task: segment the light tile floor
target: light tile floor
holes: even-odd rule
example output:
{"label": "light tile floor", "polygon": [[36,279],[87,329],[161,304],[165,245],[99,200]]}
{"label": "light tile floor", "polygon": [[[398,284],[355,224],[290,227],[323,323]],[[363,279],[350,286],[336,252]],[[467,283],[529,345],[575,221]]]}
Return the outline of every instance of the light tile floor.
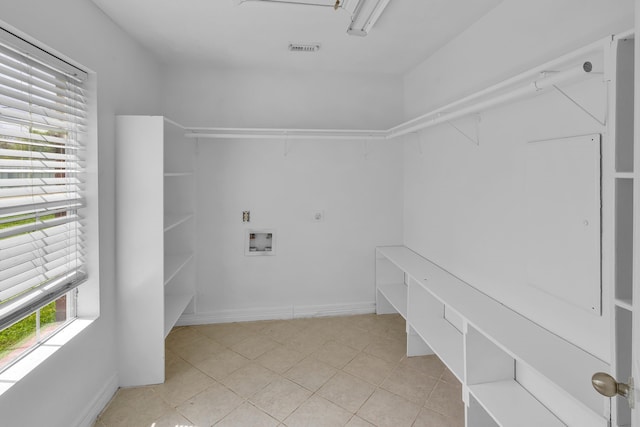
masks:
{"label": "light tile floor", "polygon": [[464,426],[464,408],[461,399],[461,385],[436,356],[406,357],[405,320],[398,315],[362,315],[356,316],[206,325],[175,328],[166,339],[166,383],[159,385],[119,390],[95,423],[95,427],[180,427],[237,426],[242,427],[279,426],[296,427],[300,426],[459,427]]}

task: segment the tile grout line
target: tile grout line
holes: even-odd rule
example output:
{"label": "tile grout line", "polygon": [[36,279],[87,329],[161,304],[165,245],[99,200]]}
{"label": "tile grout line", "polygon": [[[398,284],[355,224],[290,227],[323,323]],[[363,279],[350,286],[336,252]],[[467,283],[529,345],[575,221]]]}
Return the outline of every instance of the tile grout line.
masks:
{"label": "tile grout line", "polygon": [[[432,397],[439,383],[453,385],[443,379],[447,370],[442,371],[437,377],[424,373],[437,382],[421,405],[387,388],[383,385],[398,372],[407,355],[393,362],[386,358],[378,356],[373,346],[384,341],[399,341],[393,335],[397,325],[389,323],[383,329],[369,326],[360,321],[354,324],[352,331],[343,339],[331,333],[320,338],[321,343],[316,345],[312,344],[313,350],[302,352],[302,358],[295,361],[281,373],[266,366],[259,359],[273,350],[283,348],[297,352],[294,347],[288,347],[285,338],[274,339],[274,337],[281,337],[288,332],[286,328],[279,328],[280,321],[274,321],[261,327],[257,323],[248,327],[238,324],[219,336],[215,336],[213,329],[209,335],[197,326],[184,327],[192,330],[195,337],[184,336],[184,341],[175,340],[171,345],[167,344],[165,348],[179,361],[187,365],[240,399],[240,403],[215,422],[220,423],[241,406],[247,403],[279,424],[284,425],[286,420],[312,398],[316,396],[349,413],[347,424],[357,417],[363,418],[358,414],[377,392],[381,390],[416,406],[418,410],[410,425],[414,425],[422,410],[426,409],[447,417],[446,415],[425,406]],[[174,346],[183,346],[200,339],[210,340],[220,346],[220,352],[228,351],[249,361],[246,365],[233,370],[220,379],[214,378],[176,352]],[[311,394],[298,404],[281,420],[260,407],[253,399],[277,380],[287,380]],[[355,410],[348,409],[324,396],[320,391],[340,373],[356,379],[372,386],[373,390]],[[273,378],[249,393],[246,397],[240,395],[223,383],[224,380],[249,364],[253,364],[273,374]],[[312,360],[330,367],[334,372],[313,391],[285,375],[305,360]],[[377,383],[373,383],[359,375],[345,370],[360,355],[376,358],[392,365],[388,372]],[[252,338],[258,338],[270,340],[277,345],[251,358],[247,357],[232,348]],[[329,342],[354,350],[354,355],[336,364],[329,363],[319,358],[319,354]],[[307,323],[295,325],[288,329],[293,335],[303,332],[313,333],[323,328],[339,326],[340,321],[334,323],[329,320],[338,319],[333,318],[318,325],[313,324],[313,318]],[[213,387],[212,385],[191,395],[178,404],[169,403],[165,395],[153,390],[167,406],[190,422],[194,422],[177,408]],[[216,339],[224,338],[236,332],[238,326],[248,335],[237,342],[224,344]],[[359,348],[352,347],[350,337],[358,337],[359,331],[370,336],[367,343]],[[406,366],[410,370],[414,370],[414,366]],[[365,418],[368,423],[376,425]],[[161,414],[158,419],[166,416]],[[363,319],[368,322],[371,318]],[[98,421],[103,423],[99,416]],[[219,353],[215,351],[210,354]]]}

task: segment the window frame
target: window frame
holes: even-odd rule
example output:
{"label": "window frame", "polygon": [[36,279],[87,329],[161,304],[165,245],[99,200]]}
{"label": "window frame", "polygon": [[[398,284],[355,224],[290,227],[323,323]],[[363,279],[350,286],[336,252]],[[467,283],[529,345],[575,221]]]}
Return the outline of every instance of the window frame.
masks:
{"label": "window frame", "polygon": [[13,41],[20,44],[23,52],[28,51],[33,59],[54,58],[70,70],[84,70],[86,77],[84,87],[87,98],[86,106],[87,122],[85,136],[85,185],[84,196],[86,201],[84,218],[86,235],[85,244],[86,249],[85,262],[87,278],[82,284],[58,296],[56,300],[63,296],[67,296],[67,305],[73,304],[72,314],[50,334],[25,351],[18,357],[0,370],[0,396],[36,367],[43,363],[60,348],[94,323],[100,317],[100,285],[99,238],[98,155],[97,100],[97,77],[96,73],[2,21],[0,21],[0,38],[5,45],[8,37],[14,37]]}

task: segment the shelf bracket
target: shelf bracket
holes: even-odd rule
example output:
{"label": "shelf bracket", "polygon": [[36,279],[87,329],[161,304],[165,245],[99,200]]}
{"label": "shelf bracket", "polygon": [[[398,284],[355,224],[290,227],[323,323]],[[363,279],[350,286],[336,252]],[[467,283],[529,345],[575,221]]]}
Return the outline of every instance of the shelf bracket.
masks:
{"label": "shelf bracket", "polygon": [[423,155],[423,149],[422,144],[423,140],[422,139],[422,135],[419,131],[415,133],[416,137],[416,142],[418,153],[421,155]]}
{"label": "shelf bracket", "polygon": [[287,157],[291,150],[289,139],[289,134],[285,132],[284,147],[284,157]]}
{"label": "shelf bracket", "polygon": [[578,102],[565,92],[556,85],[552,85],[553,89],[564,97],[599,124],[603,127],[606,127],[606,118],[602,121],[584,107]]}
{"label": "shelf bracket", "polygon": [[[422,139],[421,133],[420,131],[416,131],[409,134],[405,135],[405,142],[411,143],[413,141],[415,144],[418,154],[421,155],[423,154]],[[407,139],[407,138],[410,134],[416,138],[411,139]]]}
{"label": "shelf bracket", "polygon": [[369,155],[371,152],[368,139],[365,139],[363,142],[363,151],[364,159],[367,160],[368,160]]}
{"label": "shelf bracket", "polygon": [[475,144],[476,146],[480,146],[479,129],[479,125],[481,118],[478,113],[475,117],[475,138],[463,131],[451,121],[445,122],[448,124],[455,130],[463,136],[468,140]]}

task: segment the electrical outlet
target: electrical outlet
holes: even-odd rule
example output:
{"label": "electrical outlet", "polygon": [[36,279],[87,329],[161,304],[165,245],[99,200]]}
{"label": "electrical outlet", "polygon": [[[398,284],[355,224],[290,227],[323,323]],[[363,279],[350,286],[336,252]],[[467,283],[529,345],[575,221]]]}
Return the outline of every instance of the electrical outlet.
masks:
{"label": "electrical outlet", "polygon": [[324,221],[324,216],[325,218],[324,211],[320,210],[318,210],[313,213],[313,221],[316,222],[320,222]]}

